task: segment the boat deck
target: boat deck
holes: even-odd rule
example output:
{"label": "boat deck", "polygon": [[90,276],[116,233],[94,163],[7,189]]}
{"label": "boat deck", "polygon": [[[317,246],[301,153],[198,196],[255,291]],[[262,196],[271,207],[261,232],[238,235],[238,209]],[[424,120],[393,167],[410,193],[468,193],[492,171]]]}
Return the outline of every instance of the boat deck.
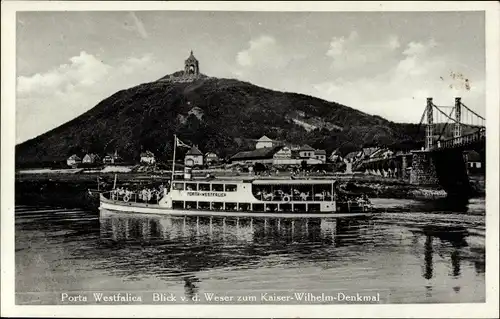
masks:
{"label": "boat deck", "polygon": [[279,212],[259,211],[222,211],[214,210],[192,209],[188,210],[182,209],[171,209],[163,207],[157,204],[153,204],[130,202],[125,202],[118,200],[107,199],[101,195],[101,203],[100,210],[121,212],[126,213],[140,213],[160,215],[183,216],[211,216],[234,217],[254,217],[277,218],[332,218],[355,217],[371,215],[372,211],[354,212],[331,212],[327,213],[317,212],[287,212],[283,211]]}

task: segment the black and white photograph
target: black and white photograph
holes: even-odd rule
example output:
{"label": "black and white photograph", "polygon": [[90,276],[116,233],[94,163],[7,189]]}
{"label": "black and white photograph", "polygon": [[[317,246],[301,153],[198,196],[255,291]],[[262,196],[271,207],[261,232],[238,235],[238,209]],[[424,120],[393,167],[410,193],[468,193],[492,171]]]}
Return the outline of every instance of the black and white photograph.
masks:
{"label": "black and white photograph", "polygon": [[266,4],[229,2],[185,3],[26,2],[6,1],[2,7],[2,73],[2,269],[2,297],[2,315],[117,316],[108,306],[125,315],[199,317],[282,316],[417,316],[498,317],[498,177],[499,83],[498,71],[499,3],[483,2],[461,6],[452,2],[347,4],[272,2]]}

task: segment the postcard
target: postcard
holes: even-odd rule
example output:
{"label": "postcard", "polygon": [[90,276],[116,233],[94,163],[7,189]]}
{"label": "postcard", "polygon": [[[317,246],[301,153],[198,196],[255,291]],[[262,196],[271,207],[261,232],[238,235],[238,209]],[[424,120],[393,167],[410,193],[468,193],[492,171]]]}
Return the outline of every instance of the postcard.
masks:
{"label": "postcard", "polygon": [[7,1],[2,3],[2,316],[119,317],[124,316],[157,317],[498,317],[498,251],[499,3],[405,2],[97,2]]}

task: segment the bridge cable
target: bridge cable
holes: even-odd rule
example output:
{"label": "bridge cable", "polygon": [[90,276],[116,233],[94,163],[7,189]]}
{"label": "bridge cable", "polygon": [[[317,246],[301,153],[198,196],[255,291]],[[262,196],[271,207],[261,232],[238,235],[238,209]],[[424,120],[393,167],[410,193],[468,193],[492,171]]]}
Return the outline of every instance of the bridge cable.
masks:
{"label": "bridge cable", "polygon": [[423,112],[419,123],[416,131],[412,138],[412,140],[415,140],[417,136],[420,131],[421,126],[427,111],[427,109],[424,109],[424,112]]}
{"label": "bridge cable", "polygon": [[475,112],[466,106],[465,104],[461,103],[459,103],[469,111],[475,115],[479,118],[483,120],[484,122],[485,120],[485,118]]}
{"label": "bridge cable", "polygon": [[454,119],[449,116],[441,110],[440,111],[439,107],[433,104],[432,104],[439,112],[449,119],[456,123],[461,123],[459,122],[458,122]]}
{"label": "bridge cable", "polygon": [[[448,122],[449,121],[446,121],[439,137],[437,141],[441,141],[441,139],[446,128],[447,128]],[[454,109],[452,109],[448,117],[451,118],[452,113],[456,110]]]}

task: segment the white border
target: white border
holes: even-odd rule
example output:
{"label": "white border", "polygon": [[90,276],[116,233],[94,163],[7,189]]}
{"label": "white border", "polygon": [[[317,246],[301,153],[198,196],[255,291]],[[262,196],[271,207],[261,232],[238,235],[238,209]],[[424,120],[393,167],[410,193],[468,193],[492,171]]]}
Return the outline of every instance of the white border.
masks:
{"label": "white border", "polygon": [[[112,317],[286,317],[455,317],[459,318],[476,317],[498,317],[498,271],[498,255],[499,169],[499,89],[499,55],[499,4],[495,2],[310,2],[138,2],[118,1],[114,2],[52,1],[1,1],[1,41],[2,45],[1,64],[1,232],[1,316],[16,316]],[[408,305],[363,305],[257,306],[232,305],[224,306],[197,305],[153,306],[15,306],[14,301],[15,275],[14,248],[14,156],[15,134],[15,68],[16,45],[15,37],[15,11],[56,11],[61,10],[79,11],[170,10],[252,11],[486,11],[486,51],[487,153],[487,191],[486,264],[486,304],[430,304]]]}

